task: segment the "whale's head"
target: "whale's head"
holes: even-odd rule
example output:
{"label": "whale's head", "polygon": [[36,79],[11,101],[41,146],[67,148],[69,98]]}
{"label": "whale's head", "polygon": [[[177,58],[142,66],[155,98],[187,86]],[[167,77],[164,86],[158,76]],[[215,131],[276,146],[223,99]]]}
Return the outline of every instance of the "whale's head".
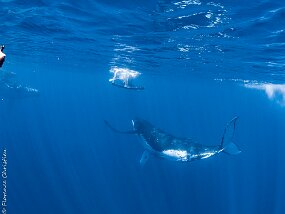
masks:
{"label": "whale's head", "polygon": [[142,133],[146,131],[144,130],[147,130],[151,125],[147,121],[136,118],[137,119],[133,119],[132,122],[133,127],[134,131],[138,132],[136,133]]}

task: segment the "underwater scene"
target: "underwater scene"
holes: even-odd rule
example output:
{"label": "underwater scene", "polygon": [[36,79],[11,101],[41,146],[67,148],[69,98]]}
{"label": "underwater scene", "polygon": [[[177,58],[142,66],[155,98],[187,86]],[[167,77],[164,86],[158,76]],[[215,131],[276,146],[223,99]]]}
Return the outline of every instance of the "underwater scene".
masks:
{"label": "underwater scene", "polygon": [[1,213],[16,214],[158,214],[285,214],[285,1],[277,0],[143,0],[62,0],[0,0],[0,126],[1,180],[0,191]]}

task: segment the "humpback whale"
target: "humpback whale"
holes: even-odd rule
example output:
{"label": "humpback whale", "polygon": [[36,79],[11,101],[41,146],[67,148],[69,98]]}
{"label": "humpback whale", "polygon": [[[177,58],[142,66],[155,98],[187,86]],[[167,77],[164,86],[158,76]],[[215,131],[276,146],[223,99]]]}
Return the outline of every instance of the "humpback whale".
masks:
{"label": "humpback whale", "polygon": [[109,122],[105,121],[105,124],[113,131],[118,133],[127,134],[137,134],[142,140],[145,151],[144,151],[140,160],[140,164],[143,165],[146,163],[151,153],[152,154],[159,157],[176,161],[187,162],[195,161],[196,160],[205,159],[223,152],[227,154],[234,155],[238,154],[242,151],[232,141],[234,135],[236,123],[238,117],[234,117],[226,126],[219,145],[210,146],[197,143],[189,138],[182,138],[176,137],[154,126],[149,122],[145,120],[138,119],[132,120],[133,130],[127,131],[122,131],[118,130],[111,126]]}

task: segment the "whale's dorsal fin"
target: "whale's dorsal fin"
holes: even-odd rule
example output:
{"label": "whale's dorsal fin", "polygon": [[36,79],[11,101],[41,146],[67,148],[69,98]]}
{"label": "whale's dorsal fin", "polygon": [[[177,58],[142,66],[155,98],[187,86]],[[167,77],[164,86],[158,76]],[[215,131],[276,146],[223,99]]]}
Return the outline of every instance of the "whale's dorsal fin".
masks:
{"label": "whale's dorsal fin", "polygon": [[105,124],[114,132],[122,134],[136,134],[137,132],[133,130],[127,131],[122,131],[115,128],[111,125],[108,121],[104,120]]}
{"label": "whale's dorsal fin", "polygon": [[149,158],[149,152],[146,150],[145,150],[142,155],[140,161],[141,168],[142,167],[145,165]]}

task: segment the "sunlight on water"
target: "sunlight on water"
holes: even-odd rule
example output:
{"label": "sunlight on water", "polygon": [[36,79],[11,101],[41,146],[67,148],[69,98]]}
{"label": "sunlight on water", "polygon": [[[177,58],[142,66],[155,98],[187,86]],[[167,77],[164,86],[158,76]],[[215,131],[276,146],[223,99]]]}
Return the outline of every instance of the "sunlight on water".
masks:
{"label": "sunlight on water", "polygon": [[285,84],[279,84],[265,83],[261,84],[257,83],[255,84],[245,84],[245,87],[255,89],[257,89],[265,92],[269,99],[273,100],[280,104],[280,105],[285,106]]}

